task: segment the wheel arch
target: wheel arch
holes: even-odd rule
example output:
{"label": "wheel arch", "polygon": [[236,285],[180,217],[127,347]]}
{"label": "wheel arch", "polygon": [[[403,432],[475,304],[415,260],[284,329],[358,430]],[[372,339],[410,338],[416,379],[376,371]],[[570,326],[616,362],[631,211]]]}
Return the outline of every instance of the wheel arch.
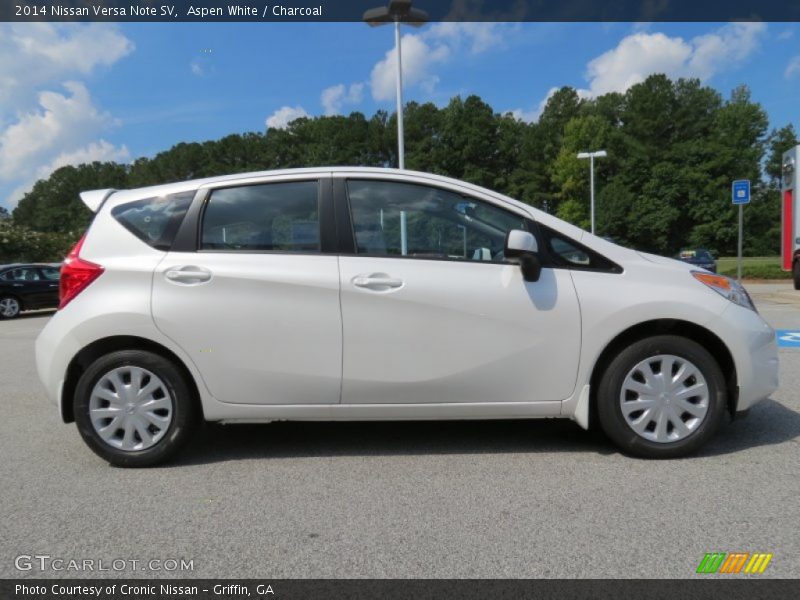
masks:
{"label": "wheel arch", "polygon": [[20,308],[20,312],[26,310],[26,304],[22,296],[16,293],[4,291],[0,293],[0,299],[5,298],[12,298],[18,301]]}
{"label": "wheel arch", "polygon": [[732,417],[735,415],[738,399],[737,372],[734,359],[726,344],[713,332],[695,323],[677,319],[657,319],[640,323],[630,327],[619,334],[606,345],[595,363],[590,380],[590,424],[597,423],[597,407],[596,396],[601,377],[614,357],[624,348],[643,339],[657,335],[668,334],[681,336],[694,341],[708,350],[718,363],[725,378],[728,397],[728,409]]}
{"label": "wheel arch", "polygon": [[112,352],[123,350],[142,350],[154,353],[172,362],[183,374],[193,393],[193,399],[202,416],[203,409],[197,382],[183,361],[173,352],[161,344],[145,338],[125,335],[126,336],[114,336],[98,339],[85,347],[73,357],[67,369],[62,389],[61,414],[64,423],[74,422],[74,395],[79,379],[88,366],[102,356]]}

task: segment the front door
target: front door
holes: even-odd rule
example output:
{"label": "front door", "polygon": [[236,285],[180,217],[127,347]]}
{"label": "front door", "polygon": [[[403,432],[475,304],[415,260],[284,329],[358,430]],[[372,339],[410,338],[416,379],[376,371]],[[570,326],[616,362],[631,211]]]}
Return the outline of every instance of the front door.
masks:
{"label": "front door", "polygon": [[572,395],[576,380],[580,346],[580,316],[576,293],[568,270],[545,268],[538,282],[530,283],[523,280],[519,266],[506,261],[502,255],[508,230],[530,228],[530,221],[512,208],[435,187],[374,179],[351,179],[345,182],[355,240],[355,254],[340,257],[343,332],[342,403],[460,403],[561,401]]}

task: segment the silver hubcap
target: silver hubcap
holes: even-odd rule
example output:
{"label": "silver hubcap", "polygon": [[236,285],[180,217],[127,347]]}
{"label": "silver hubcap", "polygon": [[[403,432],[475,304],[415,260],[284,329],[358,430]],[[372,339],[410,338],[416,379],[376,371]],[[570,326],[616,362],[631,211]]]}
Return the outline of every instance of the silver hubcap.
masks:
{"label": "silver hubcap", "polygon": [[19,304],[17,300],[13,298],[5,298],[0,301],[0,314],[5,317],[13,317],[17,315],[19,311]]}
{"label": "silver hubcap", "polygon": [[167,432],[173,416],[173,401],[164,382],[149,370],[133,366],[124,366],[112,370],[101,377],[93,388],[89,403],[89,414],[94,429],[103,440],[112,447],[126,451],[137,451],[146,449],[158,443]]}
{"label": "silver hubcap", "polygon": [[644,360],[632,368],[624,379],[620,394],[620,405],[623,417],[630,428],[640,436],[650,441],[664,443],[679,441],[691,435],[700,425],[707,415],[709,404],[709,392],[707,382],[698,368],[688,360],[674,355],[657,355]]}

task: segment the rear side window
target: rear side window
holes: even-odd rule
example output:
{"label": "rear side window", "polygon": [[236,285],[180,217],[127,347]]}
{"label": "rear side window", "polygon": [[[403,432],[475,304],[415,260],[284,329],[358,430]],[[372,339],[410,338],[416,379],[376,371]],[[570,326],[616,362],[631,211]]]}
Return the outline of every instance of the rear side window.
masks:
{"label": "rear side window", "polygon": [[204,212],[202,227],[201,249],[251,252],[266,251],[291,252],[320,252],[320,227],[318,201],[318,182],[312,181],[275,183],[218,189],[212,192]]}
{"label": "rear side window", "polygon": [[193,199],[195,192],[191,191],[140,200],[120,205],[111,210],[111,214],[117,221],[137,237],[152,247],[161,250],[169,250],[180,225]]}
{"label": "rear side window", "polygon": [[60,269],[52,267],[47,267],[40,269],[46,279],[52,281],[58,281],[60,278]]}
{"label": "rear side window", "polygon": [[38,269],[32,268],[19,268],[14,270],[6,271],[1,278],[5,281],[22,282],[39,281],[41,278]]}

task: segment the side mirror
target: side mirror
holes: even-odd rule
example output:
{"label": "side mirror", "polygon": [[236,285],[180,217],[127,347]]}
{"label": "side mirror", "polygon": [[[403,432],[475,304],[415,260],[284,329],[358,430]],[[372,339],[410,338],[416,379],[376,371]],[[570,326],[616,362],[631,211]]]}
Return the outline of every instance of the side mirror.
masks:
{"label": "side mirror", "polygon": [[505,243],[504,256],[508,259],[514,259],[519,262],[523,276],[526,281],[533,282],[538,281],[541,273],[541,264],[538,257],[538,245],[535,237],[529,232],[521,230],[511,230],[507,235]]}

